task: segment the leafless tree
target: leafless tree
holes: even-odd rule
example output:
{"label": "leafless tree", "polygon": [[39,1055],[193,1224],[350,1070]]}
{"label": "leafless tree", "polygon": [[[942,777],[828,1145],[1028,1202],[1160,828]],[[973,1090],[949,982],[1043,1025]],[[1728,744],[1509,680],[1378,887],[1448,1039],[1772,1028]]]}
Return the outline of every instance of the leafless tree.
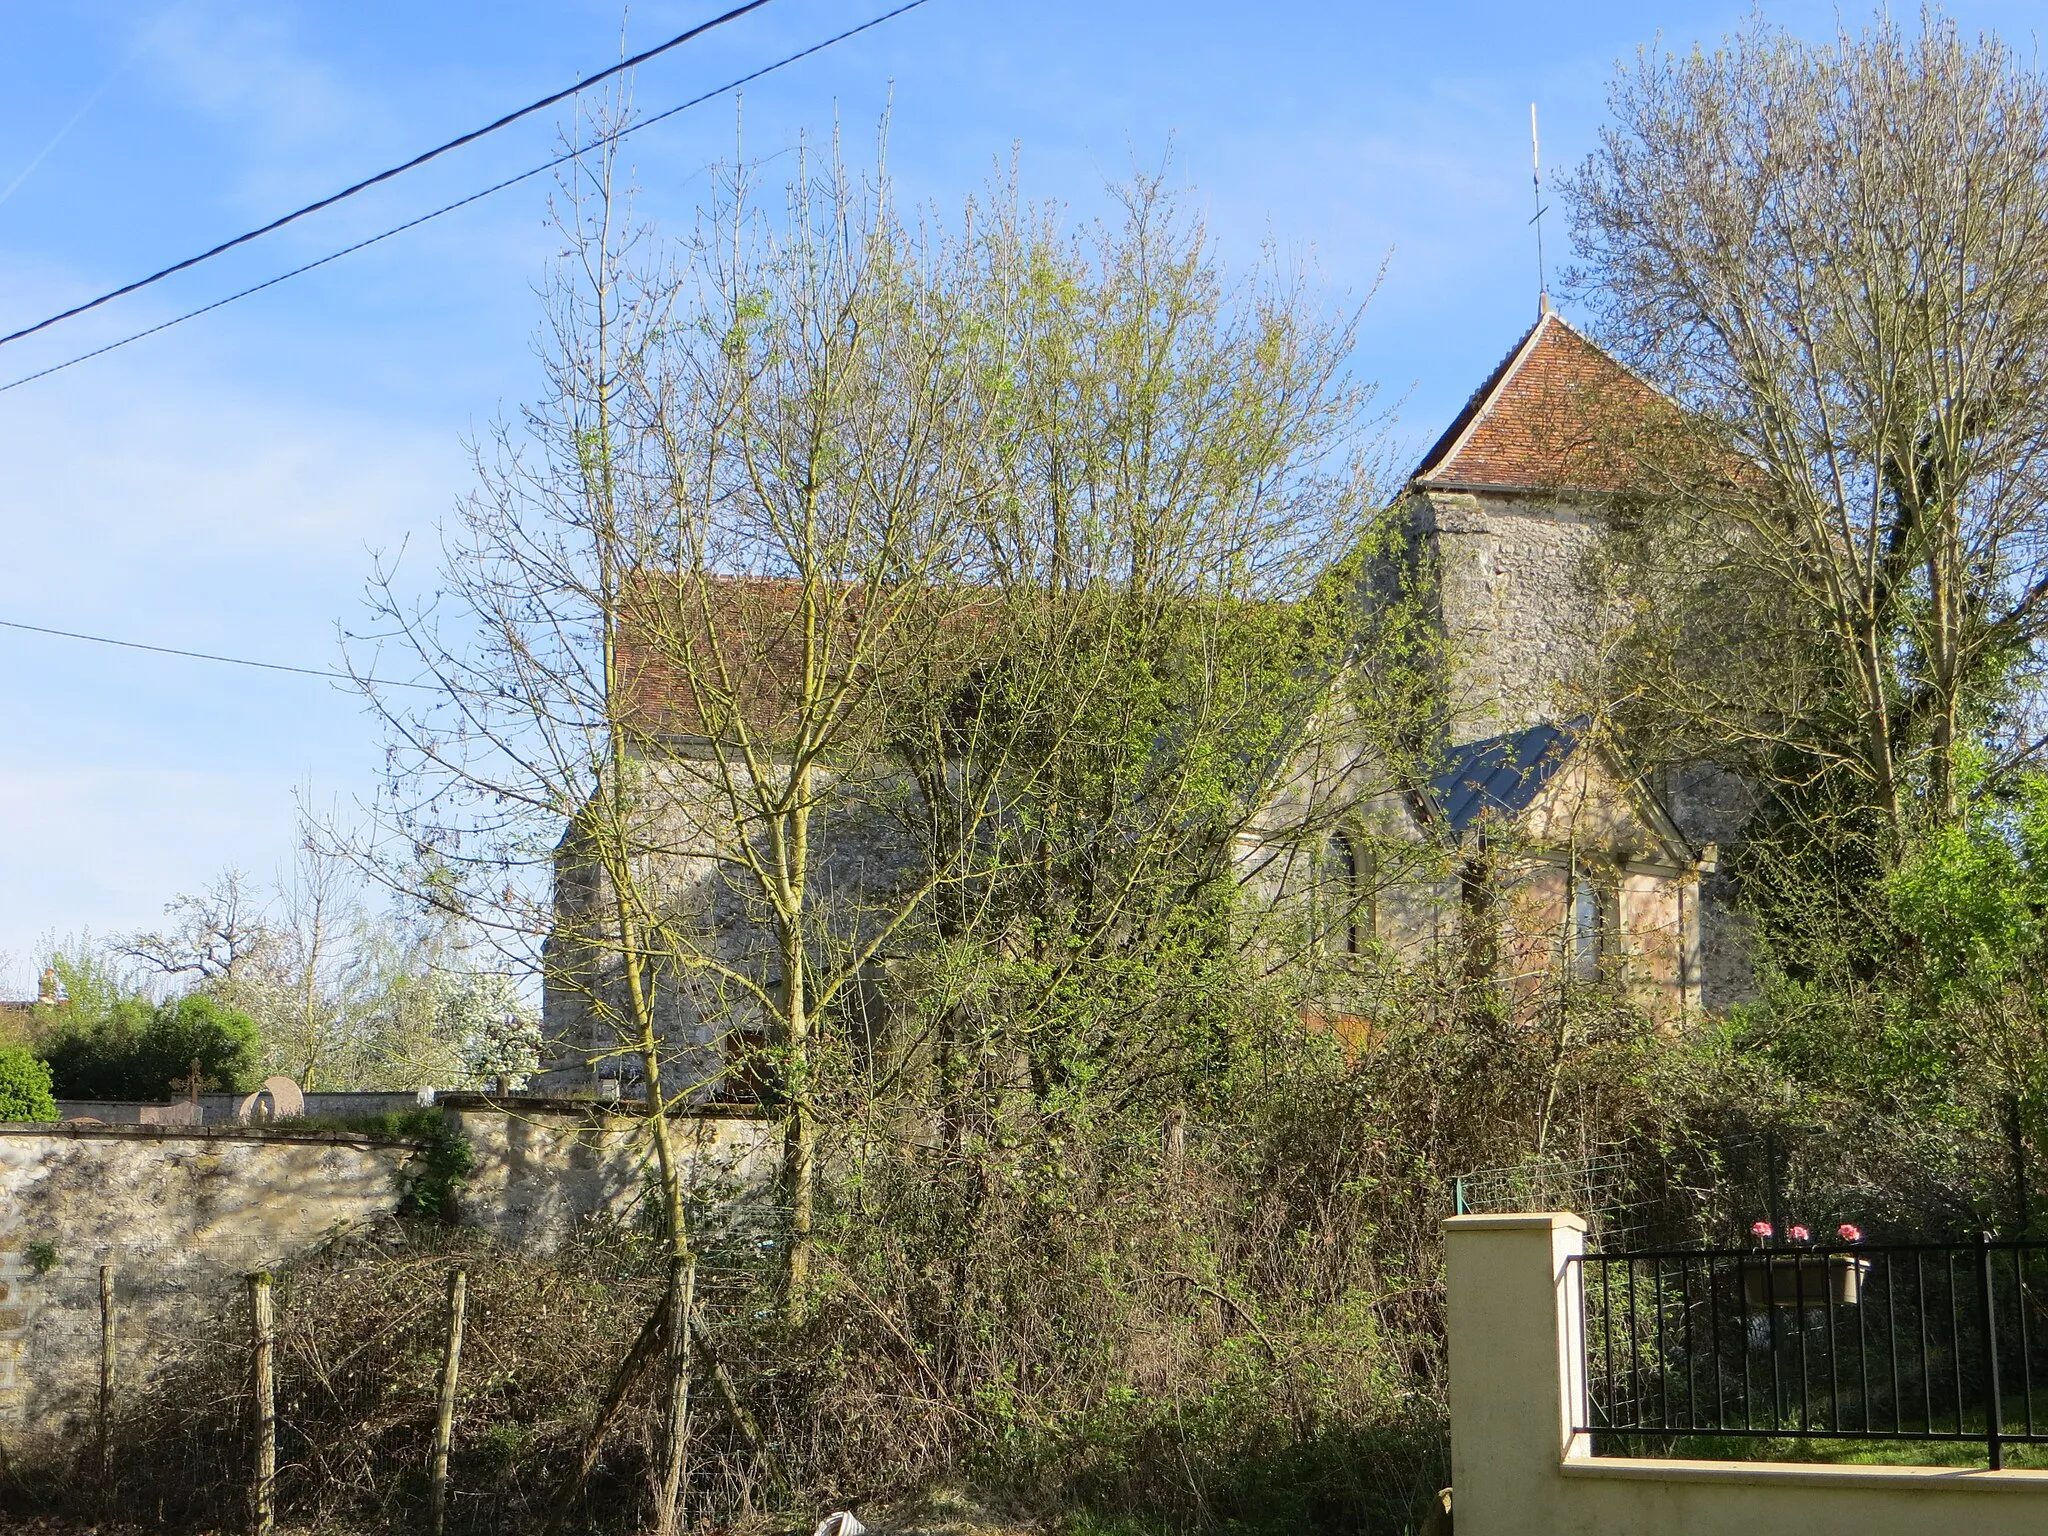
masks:
{"label": "leafless tree", "polygon": [[[646,497],[648,453],[636,420],[649,352],[667,332],[675,287],[640,280],[633,267],[644,236],[632,223],[617,152],[615,103],[595,116],[594,149],[565,175],[557,210],[563,253],[546,295],[545,397],[478,451],[481,486],[444,533],[440,591],[414,602],[388,568],[372,584],[371,605],[386,643],[402,646],[435,690],[425,704],[386,695],[364,670],[363,686],[390,736],[392,771],[370,830],[351,845],[364,866],[426,907],[465,923],[513,962],[548,964],[554,852],[567,827],[580,862],[602,879],[602,894],[579,933],[574,958],[551,969],[549,983],[573,989],[610,1036],[601,1055],[636,1060],[670,1263],[669,1327],[686,1327],[681,1299],[692,1257],[680,1153],[669,1119],[677,1094],[656,1011],[656,968],[679,949],[646,847],[630,690],[622,686],[627,602],[635,579],[676,556],[673,526]],[[672,1351],[661,1430],[667,1458],[659,1526],[676,1528],[687,1417],[686,1353]]]}
{"label": "leafless tree", "polygon": [[1666,421],[1635,444],[1645,495],[1621,564],[1637,604],[1630,689],[1701,743],[1761,757],[1787,747],[1817,770],[1852,776],[1895,847],[1917,815],[1953,816],[1966,737],[2033,666],[2048,618],[2048,84],[1996,38],[1969,41],[1933,11],[1914,32],[1888,20],[1818,47],[1758,24],[1710,53],[1643,54],[1612,88],[1613,124],[1567,190],[1584,265],[1574,280],[1611,346],[1690,409],[1683,432]]}
{"label": "leafless tree", "polygon": [[225,870],[201,893],[179,895],[165,906],[165,916],[174,922],[168,929],[131,934],[116,941],[117,951],[165,977],[207,984],[227,983],[267,961],[277,942],[261,901],[251,892],[248,878],[241,870]]}

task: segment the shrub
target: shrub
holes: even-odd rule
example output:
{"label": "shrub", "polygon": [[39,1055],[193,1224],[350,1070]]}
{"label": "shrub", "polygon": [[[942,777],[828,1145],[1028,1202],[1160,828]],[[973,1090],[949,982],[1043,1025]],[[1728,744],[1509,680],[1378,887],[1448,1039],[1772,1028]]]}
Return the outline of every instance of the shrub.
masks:
{"label": "shrub", "polygon": [[0,1121],[55,1121],[58,1117],[52,1090],[52,1073],[48,1065],[23,1046],[0,1047]]}
{"label": "shrub", "polygon": [[[451,1264],[468,1269],[468,1335],[450,1466],[449,1536],[541,1530],[552,1498],[567,1479],[617,1360],[630,1348],[662,1285],[613,1249],[581,1241],[545,1257],[500,1251],[474,1231],[415,1226],[361,1232],[274,1275],[279,1527],[327,1533],[413,1533],[427,1530],[426,1483],[446,1322],[444,1289]],[[124,1319],[124,1337],[150,1349],[151,1374],[133,1386],[115,1422],[111,1474],[104,1485],[78,1477],[66,1453],[42,1460],[10,1447],[12,1477],[0,1477],[0,1529],[84,1530],[88,1510],[121,1531],[196,1532],[241,1529],[246,1516],[249,1378],[247,1302],[241,1286],[229,1280],[180,1311]],[[649,1376],[635,1390],[568,1528],[577,1532],[644,1530],[657,1407]],[[701,1468],[715,1468],[717,1415],[695,1415]],[[38,1521],[54,1515],[78,1516],[77,1524]]]}
{"label": "shrub", "polygon": [[194,994],[152,1005],[134,998],[115,1002],[97,1017],[75,1016],[60,1019],[44,1038],[42,1049],[59,1095],[68,1099],[161,1100],[173,1096],[172,1082],[187,1078],[195,1060],[204,1079],[223,1090],[238,1091],[251,1086],[258,1058],[258,1029],[253,1019],[206,996]]}
{"label": "shrub", "polygon": [[436,1112],[426,1111],[432,1121],[426,1128],[427,1144],[407,1174],[406,1190],[400,1205],[400,1213],[411,1217],[434,1218],[453,1224],[458,1218],[460,1193],[475,1167],[475,1155],[471,1144],[450,1121]]}

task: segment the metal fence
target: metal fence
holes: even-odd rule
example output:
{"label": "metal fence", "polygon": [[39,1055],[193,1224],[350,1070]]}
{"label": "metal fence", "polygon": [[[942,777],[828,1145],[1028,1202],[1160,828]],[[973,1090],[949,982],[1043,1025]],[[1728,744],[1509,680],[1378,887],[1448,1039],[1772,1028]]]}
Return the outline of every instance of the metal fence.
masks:
{"label": "metal fence", "polygon": [[1582,1315],[1585,1389],[1574,1428],[1599,1440],[1604,1436],[1800,1438],[1983,1442],[1990,1467],[1999,1468],[2007,1443],[2048,1443],[2048,1243],[1985,1240],[1970,1244],[1849,1245],[1588,1254],[1574,1260],[1566,1281],[1576,1287]]}

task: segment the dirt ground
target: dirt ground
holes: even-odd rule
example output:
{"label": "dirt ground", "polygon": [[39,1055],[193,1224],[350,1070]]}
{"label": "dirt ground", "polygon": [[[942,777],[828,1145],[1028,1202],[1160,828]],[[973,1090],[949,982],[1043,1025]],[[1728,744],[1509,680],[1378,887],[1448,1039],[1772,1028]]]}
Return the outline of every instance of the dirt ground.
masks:
{"label": "dirt ground", "polygon": [[[1046,1528],[1037,1522],[988,1510],[960,1493],[939,1493],[908,1504],[879,1509],[852,1511],[872,1536],[1046,1536]],[[9,1536],[159,1536],[155,1527],[118,1523],[102,1524],[50,1517],[11,1519],[4,1525]],[[812,1536],[814,1525],[797,1525],[785,1518],[725,1527],[696,1526],[696,1536]],[[276,1536],[360,1536],[355,1532],[332,1526],[307,1527],[280,1520]],[[243,1536],[241,1529],[229,1528],[206,1536]],[[521,1536],[509,1529],[505,1536]]]}

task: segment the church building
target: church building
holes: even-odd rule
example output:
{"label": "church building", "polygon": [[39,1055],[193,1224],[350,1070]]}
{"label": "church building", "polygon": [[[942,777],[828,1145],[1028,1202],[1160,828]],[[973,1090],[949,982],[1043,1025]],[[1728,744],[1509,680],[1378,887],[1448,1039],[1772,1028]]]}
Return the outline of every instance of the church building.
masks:
{"label": "church building", "polygon": [[[1735,1000],[1742,974],[1734,925],[1714,906],[1715,842],[1729,824],[1683,777],[1642,775],[1588,694],[1603,616],[1591,608],[1585,574],[1612,497],[1628,487],[1628,470],[1603,427],[1619,414],[1676,411],[1671,402],[1604,353],[1548,306],[1407,477],[1398,507],[1407,546],[1403,580],[1418,583],[1447,657],[1439,751],[1426,779],[1377,791],[1331,813],[1315,870],[1279,872],[1256,830],[1240,835],[1236,855],[1246,886],[1283,901],[1305,884],[1359,891],[1325,945],[1341,953],[1415,959],[1455,944],[1468,963],[1477,955],[1510,998],[1533,1004],[1573,980],[1601,986],[1667,1024]],[[594,1074],[633,1075],[591,1020],[590,988],[561,986],[550,976],[545,1016],[552,1058],[543,1081],[558,1091],[590,1088]],[[561,970],[569,933],[598,894],[589,871],[576,863],[573,829],[557,858],[555,970]],[[718,1042],[680,1003],[669,1006],[663,1026],[703,1056],[698,1076],[716,1082]],[[1430,851],[1410,879],[1388,882],[1376,851],[1403,844]],[[1292,815],[1276,808],[1275,830]]]}
{"label": "church building", "polygon": [[[1589,595],[1586,567],[1600,540],[1608,502],[1628,487],[1629,468],[1611,423],[1673,413],[1669,400],[1610,358],[1548,306],[1407,477],[1399,505],[1408,547],[1404,579],[1421,585],[1445,653],[1445,701],[1438,764],[1425,781],[1366,797],[1332,826],[1319,869],[1266,882],[1278,899],[1290,884],[1356,885],[1373,899],[1325,904],[1358,915],[1333,947],[1360,952],[1375,944],[1407,959],[1455,945],[1467,960],[1476,955],[1514,1001],[1531,1006],[1563,982],[1598,983],[1666,1022],[1731,1001],[1740,961],[1708,965],[1709,934],[1732,946],[1726,916],[1711,910],[1718,820],[1683,781],[1654,784],[1630,762],[1590,695],[1603,617]],[[1422,878],[1390,883],[1370,865],[1403,841],[1436,849],[1437,863]],[[1249,839],[1240,860],[1255,870],[1267,855]]]}

